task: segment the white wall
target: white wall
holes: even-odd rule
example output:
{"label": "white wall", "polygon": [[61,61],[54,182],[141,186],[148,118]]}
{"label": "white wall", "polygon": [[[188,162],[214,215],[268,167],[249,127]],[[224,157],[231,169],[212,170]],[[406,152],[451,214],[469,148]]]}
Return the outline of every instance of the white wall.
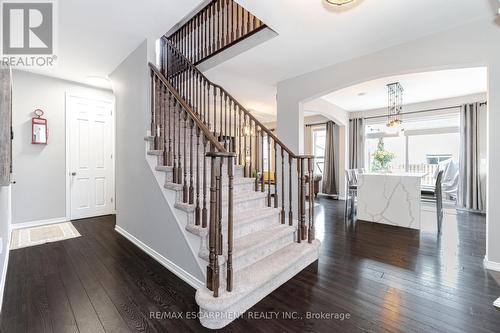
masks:
{"label": "white wall", "polygon": [[0,186],[0,237],[1,241],[0,252],[0,279],[1,277],[0,286],[0,311],[1,309],[4,292],[7,269],[9,252],[10,229],[11,219],[11,186]]}
{"label": "white wall", "polygon": [[278,134],[282,140],[293,148],[298,147],[303,135],[303,127],[301,121],[304,103],[329,93],[352,85],[370,80],[394,75],[444,69],[483,66],[488,66],[488,172],[487,237],[486,262],[500,263],[500,242],[496,241],[500,238],[500,207],[493,202],[500,196],[500,174],[494,171],[500,169],[500,147],[496,143],[500,142],[500,118],[500,43],[500,30],[499,23],[486,19],[475,21],[459,27],[397,46],[355,59],[327,67],[298,77],[278,83]]}
{"label": "white wall", "polygon": [[[72,82],[20,71],[13,71],[13,129],[14,133],[13,150],[13,178],[17,183],[12,186],[12,194],[13,224],[62,218],[66,218],[66,137],[65,96],[66,92],[73,92],[82,95],[109,98],[113,98],[112,92],[104,90],[92,88]],[[34,116],[33,111],[38,108],[42,109],[45,113],[44,118],[48,119],[48,145],[31,145],[31,120]]]}
{"label": "white wall", "polygon": [[125,231],[200,281],[204,281],[204,275],[179,226],[145,158],[145,143],[144,138],[150,126],[150,115],[149,98],[150,77],[148,65],[148,58],[152,58],[146,40],[119,65],[111,75],[116,102],[116,198],[117,226]]}

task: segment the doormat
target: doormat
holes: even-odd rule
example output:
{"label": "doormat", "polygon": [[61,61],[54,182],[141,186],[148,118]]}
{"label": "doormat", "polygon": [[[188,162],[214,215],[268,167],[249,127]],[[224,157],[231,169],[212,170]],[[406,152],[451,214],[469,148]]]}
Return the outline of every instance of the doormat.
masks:
{"label": "doormat", "polygon": [[22,229],[17,229],[13,231],[10,247],[11,250],[16,249],[39,245],[46,243],[64,240],[79,237],[81,236],[74,226],[69,222],[62,223],[42,226]]}

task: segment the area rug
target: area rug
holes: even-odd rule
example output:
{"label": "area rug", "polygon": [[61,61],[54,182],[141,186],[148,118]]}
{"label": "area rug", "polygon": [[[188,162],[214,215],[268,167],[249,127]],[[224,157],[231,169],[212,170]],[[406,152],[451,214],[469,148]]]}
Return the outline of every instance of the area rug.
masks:
{"label": "area rug", "polygon": [[49,225],[15,230],[13,231],[10,249],[16,249],[38,245],[46,243],[79,237],[81,236],[74,226],[69,222]]}

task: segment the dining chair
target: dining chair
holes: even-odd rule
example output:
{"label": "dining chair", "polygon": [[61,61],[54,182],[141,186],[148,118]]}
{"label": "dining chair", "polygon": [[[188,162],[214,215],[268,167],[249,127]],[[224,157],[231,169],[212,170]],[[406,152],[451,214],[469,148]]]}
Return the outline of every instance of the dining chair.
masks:
{"label": "dining chair", "polygon": [[441,234],[443,217],[444,217],[443,203],[442,192],[442,180],[444,171],[442,170],[438,172],[435,183],[434,189],[426,189],[422,190],[422,197],[427,201],[436,203],[436,207],[437,223],[438,234]]}
{"label": "dining chair", "polygon": [[357,177],[356,170],[354,169],[349,169],[345,171],[346,181],[346,189],[345,212],[345,216],[348,216],[349,210],[349,206],[350,208],[351,214],[353,214],[355,209],[355,201],[357,194]]}

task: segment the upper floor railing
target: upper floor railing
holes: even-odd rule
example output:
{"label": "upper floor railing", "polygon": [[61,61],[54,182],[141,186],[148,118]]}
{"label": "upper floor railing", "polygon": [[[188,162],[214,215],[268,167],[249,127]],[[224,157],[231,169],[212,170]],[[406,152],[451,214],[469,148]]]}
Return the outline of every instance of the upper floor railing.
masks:
{"label": "upper floor railing", "polygon": [[171,35],[166,36],[177,49],[192,63],[196,65],[257,32],[266,27],[263,22],[240,5],[232,0],[213,0]]}

